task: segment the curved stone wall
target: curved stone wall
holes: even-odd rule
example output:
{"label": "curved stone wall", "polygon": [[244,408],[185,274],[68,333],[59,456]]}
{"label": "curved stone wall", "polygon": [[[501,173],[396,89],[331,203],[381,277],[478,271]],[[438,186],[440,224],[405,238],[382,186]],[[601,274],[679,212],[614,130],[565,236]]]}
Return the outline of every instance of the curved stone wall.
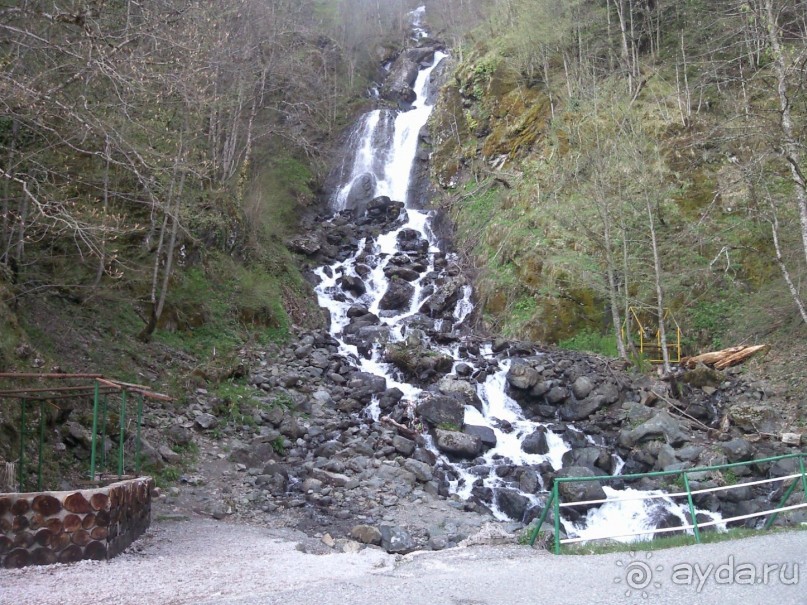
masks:
{"label": "curved stone wall", "polygon": [[151,513],[151,495],[154,484],[152,477],[141,477],[90,490],[55,492],[0,494],[0,567],[10,568],[57,563],[70,563],[85,559],[105,560],[119,554],[149,528]]}

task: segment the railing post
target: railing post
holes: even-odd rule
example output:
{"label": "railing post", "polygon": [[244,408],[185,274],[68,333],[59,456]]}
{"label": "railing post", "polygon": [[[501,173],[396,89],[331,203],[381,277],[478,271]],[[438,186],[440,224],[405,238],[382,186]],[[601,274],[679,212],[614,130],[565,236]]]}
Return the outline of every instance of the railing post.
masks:
{"label": "railing post", "polygon": [[45,432],[45,401],[41,399],[39,412],[40,416],[39,421],[39,436],[38,459],[37,484],[37,491],[42,491],[42,481],[43,459]]}
{"label": "railing post", "polygon": [[529,541],[529,546],[533,546],[536,540],[542,526],[547,516],[549,510],[552,505],[554,498],[554,491],[552,491],[545,505],[541,515],[539,519],[538,524],[534,530]]}
{"label": "railing post", "polygon": [[106,449],[105,445],[106,441],[106,430],[108,418],[108,395],[104,393],[103,400],[103,409],[100,436],[101,448],[100,452],[101,462],[101,469],[107,469]]}
{"label": "railing post", "polygon": [[121,393],[120,418],[119,450],[118,455],[118,475],[119,479],[123,475],[124,465],[124,454],[125,432],[126,410],[127,391],[124,389]]}
{"label": "railing post", "polygon": [[[763,527],[764,530],[769,530],[777,518],[780,510],[788,500],[795,489],[799,482],[797,480],[793,480],[791,484],[787,489],[778,505],[773,509],[773,513]],[[802,465],[802,473],[805,471]]]}
{"label": "railing post", "polygon": [[685,487],[687,494],[689,508],[693,526],[693,530],[696,541],[699,545],[701,541],[693,499],[691,492],[688,476],[688,473],[684,472],[683,474]]}
{"label": "railing post", "polygon": [[97,432],[98,424],[99,387],[99,383],[97,379],[94,384],[93,407],[93,419],[91,445],[91,457],[90,480],[95,482],[96,462]]}
{"label": "railing post", "polygon": [[556,479],[553,484],[554,515],[554,552],[556,555],[560,554],[560,539],[559,535],[560,531],[560,518],[559,495],[559,484]]}
{"label": "railing post", "polygon": [[140,475],[141,465],[141,431],[143,415],[144,396],[141,392],[138,400],[137,417],[136,450],[136,474]]}
{"label": "railing post", "polygon": [[804,456],[800,454],[799,460],[801,475],[802,487],[805,501],[807,501],[807,475],[805,472]]}
{"label": "railing post", "polygon": [[24,492],[25,460],[25,442],[27,437],[26,432],[26,414],[27,400],[23,398],[20,400],[21,406],[20,435],[19,462],[18,483],[18,489],[20,493]]}

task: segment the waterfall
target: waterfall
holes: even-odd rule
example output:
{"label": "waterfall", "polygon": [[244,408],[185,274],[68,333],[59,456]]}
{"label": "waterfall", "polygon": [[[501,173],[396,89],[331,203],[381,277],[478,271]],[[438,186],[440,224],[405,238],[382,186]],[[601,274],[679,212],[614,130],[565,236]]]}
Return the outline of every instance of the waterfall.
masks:
{"label": "waterfall", "polygon": [[[421,312],[421,307],[436,290],[438,281],[451,279],[447,267],[456,267],[455,258],[444,253],[431,228],[432,212],[418,208],[410,190],[420,136],[434,107],[429,104],[432,73],[448,55],[437,49],[428,65],[422,65],[412,88],[417,98],[408,110],[375,109],[362,116],[351,136],[350,150],[341,171],[343,181],[331,198],[332,209],[337,213],[348,209],[360,216],[371,201],[383,197],[403,203],[404,219],[391,231],[357,241],[356,251],[347,259],[314,270],[320,281],[316,289],[320,305],[330,310],[330,333],[340,344],[340,349],[361,371],[386,377],[388,388],[397,387],[413,408],[426,394],[422,388],[408,382],[384,359],[384,347],[413,335],[423,338],[422,330],[411,328],[411,322],[433,323],[437,332],[455,329],[473,313],[473,289],[466,283],[457,289],[455,305],[436,320]],[[476,385],[476,395],[482,406],[466,405],[463,423],[488,434],[491,447],[471,462],[456,464],[440,453],[429,435],[423,436],[448,473],[451,491],[463,498],[470,498],[476,490],[513,491],[513,484],[499,475],[500,466],[561,469],[564,454],[571,449],[551,423],[540,423],[527,419],[518,403],[506,394],[506,377],[511,361],[496,356],[489,347],[473,357],[461,356],[459,348],[428,341],[430,351],[453,357],[455,369],[460,362],[472,373],[485,372],[486,377]],[[649,508],[636,503],[609,503],[591,512],[583,522],[563,522],[568,534],[595,537],[618,520],[625,533],[651,528],[659,505],[682,517],[684,512],[671,501],[657,501]],[[361,350],[346,330],[357,308],[379,319],[372,327],[373,345]],[[388,273],[397,268],[396,261],[409,268],[405,287],[406,302],[391,306],[384,301],[394,284]],[[428,39],[423,23],[425,8],[421,7],[410,13],[414,41]],[[542,433],[544,453],[527,453],[523,441],[537,432]],[[519,494],[532,505],[540,505],[546,497],[532,490]],[[497,519],[509,518],[499,505],[499,497],[492,497],[490,507]],[[376,421],[382,414],[376,399],[364,413]],[[350,290],[339,286],[346,280],[361,282],[361,287]],[[623,463],[617,456],[614,471],[618,473]],[[609,497],[621,493],[607,488]],[[535,473],[540,489],[540,474]]]}

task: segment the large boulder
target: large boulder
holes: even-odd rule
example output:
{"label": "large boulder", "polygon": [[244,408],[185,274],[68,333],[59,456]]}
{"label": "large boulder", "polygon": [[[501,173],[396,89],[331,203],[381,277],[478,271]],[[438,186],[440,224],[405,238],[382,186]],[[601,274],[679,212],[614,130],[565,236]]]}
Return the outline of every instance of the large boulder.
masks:
{"label": "large boulder", "polygon": [[463,428],[463,432],[469,435],[478,437],[481,441],[483,448],[494,448],[497,444],[497,439],[495,433],[491,428],[485,426],[467,425]]}
{"label": "large boulder", "polygon": [[549,448],[546,435],[546,429],[541,426],[522,441],[521,448],[525,453],[532,454],[538,454],[543,455],[549,453]]}
{"label": "large boulder", "polygon": [[[606,495],[599,481],[573,481],[569,482],[561,482],[558,489],[562,502],[575,502],[605,499]],[[591,469],[586,467],[574,466],[563,468],[555,474],[557,478],[590,478],[598,475]],[[582,505],[573,507],[573,508],[579,511],[583,511],[598,505]]]}
{"label": "large boulder", "polygon": [[355,178],[351,186],[346,199],[346,209],[355,211],[356,217],[364,214],[369,203],[372,199],[376,188],[377,180],[375,176],[371,173],[364,173]]}
{"label": "large boulder", "polygon": [[476,457],[481,453],[482,447],[481,439],[479,437],[456,431],[437,429],[435,431],[435,443],[437,448],[443,453],[461,458],[472,459]]}
{"label": "large boulder", "polygon": [[401,279],[392,279],[389,283],[387,290],[379,303],[379,309],[385,310],[406,311],[410,306],[415,290],[414,286],[405,280]]}
{"label": "large boulder", "polygon": [[443,394],[460,400],[463,404],[471,406],[482,412],[482,402],[477,393],[476,387],[470,383],[464,380],[459,380],[451,377],[447,377],[440,380],[437,386],[438,390]]}
{"label": "large boulder", "polygon": [[523,521],[525,514],[532,502],[518,491],[513,489],[497,489],[495,492],[495,501],[500,510],[510,518],[520,522]]}
{"label": "large boulder", "polygon": [[509,385],[517,389],[526,390],[532,388],[538,383],[540,376],[536,369],[523,362],[514,362],[509,369],[506,375],[506,379]]}
{"label": "large boulder", "polygon": [[384,525],[379,528],[381,535],[381,547],[391,554],[407,554],[415,550],[417,546],[414,540],[407,530],[401,527]]}
{"label": "large boulder", "polygon": [[678,421],[665,411],[661,411],[650,419],[631,430],[626,429],[620,432],[618,440],[620,446],[627,448],[632,448],[640,442],[655,439],[662,440],[671,445],[676,446],[689,440],[688,435],[682,430]]}
{"label": "large boulder", "polygon": [[435,292],[420,306],[420,312],[432,317],[439,316],[446,312],[452,314],[466,281],[463,276],[456,276],[450,277],[436,287]]}
{"label": "large boulder", "polygon": [[417,414],[426,422],[434,427],[441,427],[445,428],[448,426],[458,429],[462,427],[464,420],[464,405],[456,399],[445,396],[431,396],[417,406]]}

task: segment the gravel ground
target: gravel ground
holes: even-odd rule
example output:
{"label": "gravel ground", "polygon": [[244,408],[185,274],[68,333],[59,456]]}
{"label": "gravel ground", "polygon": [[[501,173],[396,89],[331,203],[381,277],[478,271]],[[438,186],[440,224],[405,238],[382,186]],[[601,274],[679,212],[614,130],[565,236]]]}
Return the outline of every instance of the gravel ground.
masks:
{"label": "gravel ground", "polygon": [[[629,602],[677,604],[774,603],[778,605],[804,605],[803,580],[798,574],[807,574],[807,532],[765,535],[746,540],[672,549],[651,553],[619,553],[595,556],[556,556],[521,546],[481,546],[417,553],[397,558],[372,547],[353,554],[310,554],[324,551],[321,543],[298,532],[232,524],[193,517],[184,521],[160,521],[124,554],[108,562],[87,562],[0,572],[0,604],[85,605],[92,603],[154,605],[262,605],[267,604],[316,605],[379,602],[389,605],[483,605],[549,602],[572,605]],[[699,590],[696,584],[674,585],[671,569],[680,563],[710,571]],[[757,577],[752,585],[740,585],[736,570],[727,576],[730,581],[718,582],[714,571],[731,560],[735,570],[743,563],[755,566]],[[652,581],[638,589],[627,584],[630,566],[645,565]],[[784,583],[775,571],[764,583],[760,574],[764,564],[790,565]]]}

